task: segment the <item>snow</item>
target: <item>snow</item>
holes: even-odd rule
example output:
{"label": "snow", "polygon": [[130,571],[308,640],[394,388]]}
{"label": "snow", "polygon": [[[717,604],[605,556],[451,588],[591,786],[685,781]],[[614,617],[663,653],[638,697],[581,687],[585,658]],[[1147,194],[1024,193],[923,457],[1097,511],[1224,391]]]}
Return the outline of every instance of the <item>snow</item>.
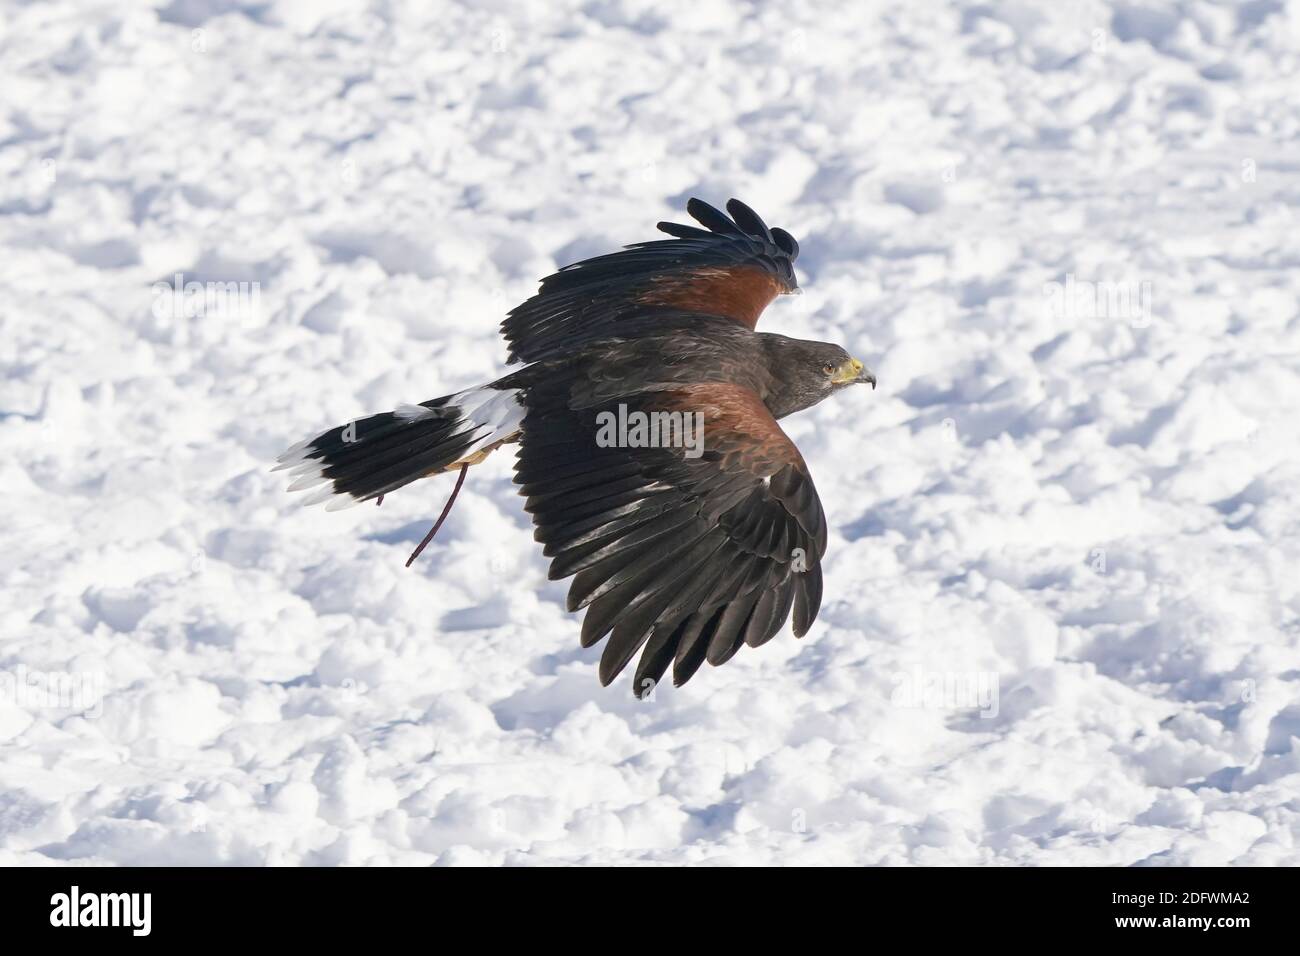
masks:
{"label": "snow", "polygon": [[[669,862],[847,864],[1300,864],[1300,418],[1300,250],[1297,85],[1300,4],[1292,2],[871,3],[594,0],[543,4],[209,0],[91,5],[55,2],[0,7],[0,491],[0,864],[493,864]],[[718,204],[735,194],[799,238],[802,294],[773,304],[766,329],[840,342],[877,372],[879,389],[850,391],[786,423],[811,466],[831,524],[824,611],[809,636],[776,640],[638,703],[624,678],[603,690],[523,515],[505,452],[474,468],[442,534],[409,571],[402,564],[451,489],[448,476],[340,514],[303,506],[270,467],[291,443],[358,416],[467,389],[501,374],[503,313],[560,264],[650,237],[692,194]]]}

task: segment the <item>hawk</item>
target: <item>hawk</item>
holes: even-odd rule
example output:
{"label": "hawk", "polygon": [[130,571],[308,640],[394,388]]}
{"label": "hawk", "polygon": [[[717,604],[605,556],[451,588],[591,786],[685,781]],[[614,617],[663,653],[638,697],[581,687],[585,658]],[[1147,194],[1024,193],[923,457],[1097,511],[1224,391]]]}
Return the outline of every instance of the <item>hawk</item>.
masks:
{"label": "hawk", "polygon": [[316,489],[309,502],[329,501],[332,509],[382,497],[420,478],[458,470],[457,486],[433,529],[407,563],[415,558],[445,519],[468,468],[505,444],[517,444],[514,476],[555,580],[572,577],[566,606],[585,611],[580,633],[583,648],[604,641],[598,677],[607,686],[640,651],[633,681],[633,694],[646,696],[671,666],[675,685],[686,683],[705,662],[720,666],[745,645],[757,647],[772,639],[792,616],[794,636],[803,637],[816,618],[822,597],[821,561],[827,546],[827,522],[806,462],[777,422],[857,383],[877,384],[872,372],[838,345],[755,331],[759,316],[776,295],[796,292],[797,241],[733,198],[724,212],[693,198],[686,210],[704,228],[663,222],[657,228],[671,236],[575,263],[542,280],[537,294],[509,312],[501,326],[515,370],[486,385],[348,422],[288,449],[278,462],[293,478],[289,490]]}

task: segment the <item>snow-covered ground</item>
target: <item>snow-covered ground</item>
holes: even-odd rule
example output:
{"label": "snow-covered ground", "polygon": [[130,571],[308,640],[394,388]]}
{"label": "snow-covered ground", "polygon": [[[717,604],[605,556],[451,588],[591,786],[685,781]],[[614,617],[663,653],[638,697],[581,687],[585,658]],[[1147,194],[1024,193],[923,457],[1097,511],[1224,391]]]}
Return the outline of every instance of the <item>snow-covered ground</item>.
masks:
{"label": "snow-covered ground", "polygon": [[[538,4],[239,0],[8,3],[0,5],[0,713],[0,863],[450,864],[575,862],[1143,864],[1300,864],[1300,112],[1300,6],[1298,2],[860,3],[615,0]],[[341,514],[305,507],[268,468],[282,448],[329,425],[488,380],[503,368],[497,322],[557,265],[653,236],[695,194],[718,205],[734,194],[800,239],[802,296],[777,300],[763,328],[840,342],[877,369],[880,388],[847,393],[785,423],[810,463],[832,526],[822,618],[806,639],[779,638],[639,703],[624,677],[605,690],[544,563],[512,485],[508,452],[473,470],[447,527],[412,570],[402,564],[451,488],[446,477]],[[170,288],[190,282],[250,284],[199,311]]]}

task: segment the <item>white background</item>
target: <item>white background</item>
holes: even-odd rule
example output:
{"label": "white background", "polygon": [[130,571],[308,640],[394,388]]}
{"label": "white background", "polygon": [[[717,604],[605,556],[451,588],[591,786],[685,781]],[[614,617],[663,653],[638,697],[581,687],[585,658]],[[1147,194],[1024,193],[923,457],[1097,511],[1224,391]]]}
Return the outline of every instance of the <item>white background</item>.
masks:
{"label": "white background", "polygon": [[[272,2],[178,0],[174,3],[6,3],[0,7],[0,675],[0,863],[543,863],[547,862],[1269,864],[1300,863],[1299,428],[1299,8],[1295,2],[730,4],[691,0],[594,0],[578,3]],[[802,295],[772,305],[763,328],[841,343],[877,370],[880,388],[854,390],[785,423],[810,464],[831,524],[823,615],[805,639],[782,636],[645,703],[595,679],[599,648],[583,651],[512,486],[509,451],[474,470],[443,534],[410,571],[402,564],[451,488],[445,477],[341,514],[303,506],[268,469],[281,449],[327,426],[492,379],[504,369],[496,323],[558,265],[647,238],[691,196],[742,199],[802,241]],[[258,282],[257,307],[173,315],[153,286],[182,280]],[[998,714],[985,718],[961,701],[907,690],[979,674],[996,677]],[[80,678],[100,688],[89,713],[33,696],[15,676]],[[1050,294],[1069,278],[1136,289],[1143,313]]]}

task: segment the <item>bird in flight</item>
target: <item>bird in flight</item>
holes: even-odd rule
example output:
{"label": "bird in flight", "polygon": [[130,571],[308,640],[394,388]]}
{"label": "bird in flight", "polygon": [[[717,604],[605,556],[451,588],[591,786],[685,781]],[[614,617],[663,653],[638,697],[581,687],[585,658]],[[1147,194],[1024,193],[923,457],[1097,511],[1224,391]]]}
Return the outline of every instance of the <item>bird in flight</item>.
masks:
{"label": "bird in flight", "polygon": [[838,345],[755,331],[760,314],[777,295],[799,291],[793,267],[800,248],[788,231],[768,227],[751,208],[732,198],[725,213],[693,198],[686,211],[705,228],[660,222],[670,239],[645,242],[571,265],[542,280],[538,293],[511,311],[501,325],[511,362],[524,366],[488,384],[349,422],[289,448],[276,466],[291,473],[290,490],[315,489],[308,503],[328,501],[330,509],[377,499],[421,478],[457,470],[456,486],[440,518],[406,564],[413,561],[445,520],[469,468],[503,445],[518,444],[514,476],[555,580],[571,577],[567,610],[584,610],[580,644],[588,648],[607,638],[598,667],[601,684],[608,685],[639,652],[633,694],[647,697],[671,665],[676,686],[689,681],[704,661],[720,666],[746,644],[757,648],[775,636],[792,615],[794,636],[802,638],[816,618],[822,597],[821,561],[827,546],[827,522],[806,463],[777,421],[856,383],[877,384],[872,372]]}

